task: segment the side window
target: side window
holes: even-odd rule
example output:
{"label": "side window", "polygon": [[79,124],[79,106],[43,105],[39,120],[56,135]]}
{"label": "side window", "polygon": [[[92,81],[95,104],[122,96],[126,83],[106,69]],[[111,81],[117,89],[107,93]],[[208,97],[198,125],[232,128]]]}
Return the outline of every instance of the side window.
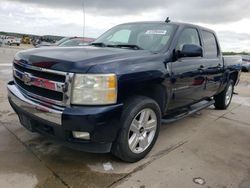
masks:
{"label": "side window", "polygon": [[204,42],[204,50],[205,54],[204,52],[205,57],[210,58],[216,58],[218,55],[218,48],[217,44],[216,39],[213,33],[206,31],[203,30],[202,33],[203,38]]}
{"label": "side window", "polygon": [[192,28],[186,28],[188,29],[184,29],[179,38],[178,43],[176,49],[177,50],[181,51],[184,45],[187,44],[193,44],[199,46],[201,46],[199,35],[197,30]]}
{"label": "side window", "polygon": [[110,42],[123,43],[128,43],[131,31],[130,30],[126,30],[125,29],[117,31],[114,35],[113,34],[109,40]]}

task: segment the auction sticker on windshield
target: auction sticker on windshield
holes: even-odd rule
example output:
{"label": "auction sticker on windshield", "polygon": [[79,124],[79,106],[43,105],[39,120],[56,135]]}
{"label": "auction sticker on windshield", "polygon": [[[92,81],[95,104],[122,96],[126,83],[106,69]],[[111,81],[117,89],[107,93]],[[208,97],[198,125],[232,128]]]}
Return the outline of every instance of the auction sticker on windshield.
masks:
{"label": "auction sticker on windshield", "polygon": [[160,35],[164,35],[168,32],[165,30],[147,30],[145,34],[149,34]]}

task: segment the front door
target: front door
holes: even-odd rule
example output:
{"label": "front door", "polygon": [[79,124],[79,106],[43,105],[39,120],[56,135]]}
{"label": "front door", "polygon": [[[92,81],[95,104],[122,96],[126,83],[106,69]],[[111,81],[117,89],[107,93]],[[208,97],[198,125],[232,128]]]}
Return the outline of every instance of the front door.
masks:
{"label": "front door", "polygon": [[[202,57],[182,57],[173,62],[170,64],[172,75],[171,73],[171,78],[172,94],[171,99],[169,105],[169,110],[176,108],[186,106],[196,102],[203,98],[203,93],[206,76],[204,73],[204,69],[205,59]],[[182,47],[186,44],[193,44],[201,46],[201,42],[200,37],[198,31],[194,28],[185,28],[179,38],[175,51],[181,51]]]}

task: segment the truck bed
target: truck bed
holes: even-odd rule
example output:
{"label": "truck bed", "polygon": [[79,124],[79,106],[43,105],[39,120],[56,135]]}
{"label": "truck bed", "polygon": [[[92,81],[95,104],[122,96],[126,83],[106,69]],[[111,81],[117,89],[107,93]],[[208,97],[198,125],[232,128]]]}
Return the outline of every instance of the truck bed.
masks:
{"label": "truck bed", "polygon": [[228,68],[232,68],[236,69],[234,68],[241,70],[242,62],[242,57],[240,56],[235,55],[233,56],[223,56],[224,63],[224,67]]}

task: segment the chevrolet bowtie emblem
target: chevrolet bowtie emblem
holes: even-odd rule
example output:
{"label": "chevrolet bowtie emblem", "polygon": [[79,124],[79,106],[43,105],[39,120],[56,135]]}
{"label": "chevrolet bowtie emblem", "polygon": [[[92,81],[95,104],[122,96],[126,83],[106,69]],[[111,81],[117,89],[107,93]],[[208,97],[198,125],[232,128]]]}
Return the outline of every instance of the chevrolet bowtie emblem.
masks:
{"label": "chevrolet bowtie emblem", "polygon": [[29,85],[31,84],[31,80],[32,80],[29,74],[25,73],[22,75],[22,79],[24,83],[24,84]]}

